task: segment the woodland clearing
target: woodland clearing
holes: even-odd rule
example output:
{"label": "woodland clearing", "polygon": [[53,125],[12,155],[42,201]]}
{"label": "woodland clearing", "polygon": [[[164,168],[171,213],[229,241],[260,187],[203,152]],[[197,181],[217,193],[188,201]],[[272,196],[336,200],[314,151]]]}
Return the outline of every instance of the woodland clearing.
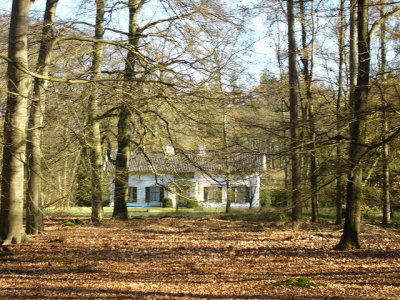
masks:
{"label": "woodland clearing", "polygon": [[107,220],[95,227],[85,218],[75,219],[56,217],[47,221],[44,233],[33,237],[37,242],[6,246],[0,253],[0,299],[400,299],[400,237],[398,228],[386,229],[373,225],[363,224],[363,249],[343,252],[333,250],[333,246],[338,242],[341,233],[340,226],[325,224],[319,226],[307,224],[296,230],[282,224],[238,220],[234,221],[210,217],[192,219],[167,217],[131,219],[127,221]]}

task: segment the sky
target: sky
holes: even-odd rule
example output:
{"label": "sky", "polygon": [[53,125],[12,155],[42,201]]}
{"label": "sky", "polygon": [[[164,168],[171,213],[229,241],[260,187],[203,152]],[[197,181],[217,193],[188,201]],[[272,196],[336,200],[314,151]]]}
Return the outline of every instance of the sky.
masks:
{"label": "sky", "polygon": [[[249,73],[254,79],[254,85],[256,85],[260,76],[264,69],[268,67],[274,72],[270,58],[275,56],[273,49],[268,44],[268,40],[265,36],[265,28],[262,16],[257,17],[252,19],[250,26],[253,30],[252,38],[254,42],[253,47],[253,51],[251,55],[244,59],[244,62],[247,67]],[[60,0],[58,4],[57,13],[58,16],[62,16],[62,20],[66,20],[76,18],[77,11],[83,12],[84,8],[79,6],[82,0]],[[35,0],[35,1],[31,9],[32,14],[36,15],[39,17],[43,16],[46,0]],[[0,0],[0,11],[11,11],[12,0]],[[243,0],[238,3],[247,5],[251,5],[251,0]],[[86,22],[95,22],[89,18],[91,17],[86,17]]]}

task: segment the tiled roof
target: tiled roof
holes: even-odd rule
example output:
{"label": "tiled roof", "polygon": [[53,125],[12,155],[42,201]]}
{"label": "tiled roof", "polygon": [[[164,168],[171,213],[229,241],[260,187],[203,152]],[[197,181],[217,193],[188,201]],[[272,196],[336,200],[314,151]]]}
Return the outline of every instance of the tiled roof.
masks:
{"label": "tiled roof", "polygon": [[[186,153],[166,154],[161,152],[139,153],[132,153],[129,163],[129,171],[131,172],[171,174],[180,173],[191,173],[199,171],[214,173],[225,173],[226,163],[226,159],[223,158],[215,152],[209,151],[204,155],[200,155],[196,153]],[[251,174],[262,171],[264,165],[263,160],[263,156],[257,153],[245,152],[238,153],[229,154],[229,160],[231,171],[231,173],[240,174]],[[106,170],[111,172],[115,170],[114,165],[107,159],[106,166]],[[116,154],[113,155],[115,158]]]}

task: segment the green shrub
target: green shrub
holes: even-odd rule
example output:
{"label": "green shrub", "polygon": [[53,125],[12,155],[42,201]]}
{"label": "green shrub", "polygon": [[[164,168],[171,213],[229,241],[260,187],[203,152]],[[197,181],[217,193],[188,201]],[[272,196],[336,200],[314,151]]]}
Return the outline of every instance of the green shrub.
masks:
{"label": "green shrub", "polygon": [[287,204],[287,199],[286,190],[284,189],[277,189],[279,188],[271,189],[265,188],[261,190],[260,205],[263,207],[270,205],[275,206],[286,206]]}
{"label": "green shrub", "polygon": [[271,199],[269,189],[262,189],[260,195],[260,203],[261,207],[265,207],[269,205],[271,205]]}
{"label": "green shrub", "polygon": [[171,198],[167,197],[166,197],[162,199],[162,203],[164,208],[169,208],[173,207],[173,202]]}
{"label": "green shrub", "polygon": [[275,283],[275,285],[280,286],[300,287],[305,288],[309,288],[321,286],[321,287],[325,287],[328,285],[327,284],[319,282],[314,282],[310,279],[312,278],[304,277],[300,277],[295,279],[290,278],[288,279],[284,279],[280,281]]}
{"label": "green shrub", "polygon": [[199,206],[197,199],[193,198],[191,198],[187,200],[187,208],[195,208]]}
{"label": "green shrub", "polygon": [[177,205],[180,207],[186,207],[187,205],[187,200],[180,199],[177,201]]}
{"label": "green shrub", "polygon": [[363,199],[363,203],[364,209],[368,208],[372,209],[376,209],[380,207],[381,205],[382,194],[382,190],[380,187],[376,186],[369,186],[367,185],[363,187],[362,195]]}

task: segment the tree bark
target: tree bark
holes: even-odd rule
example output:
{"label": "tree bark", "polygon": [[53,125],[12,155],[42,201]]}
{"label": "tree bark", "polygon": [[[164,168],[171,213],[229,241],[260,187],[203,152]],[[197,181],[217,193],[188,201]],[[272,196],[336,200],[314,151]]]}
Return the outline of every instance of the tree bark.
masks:
{"label": "tree bark", "polygon": [[24,174],[24,166],[26,155],[26,125],[28,117],[27,114],[27,100],[30,88],[30,76],[18,68],[28,69],[28,51],[27,38],[29,22],[29,13],[32,1],[28,0],[14,0],[12,6],[10,29],[9,34],[8,57],[10,60],[7,71],[8,79],[8,92],[6,112],[4,123],[4,136],[3,159],[1,189],[0,228],[0,237],[3,244],[18,243],[26,239],[26,235],[23,225]]}
{"label": "tree bark", "polygon": [[350,85],[349,100],[348,106],[350,111],[353,109],[354,103],[354,96],[355,88],[357,81],[357,51],[358,51],[357,46],[357,26],[356,22],[357,22],[356,16],[357,0],[350,0],[350,4],[349,29],[350,33],[349,42],[349,85]]}
{"label": "tree bark", "polygon": [[[99,109],[98,106],[98,90],[95,82],[93,86],[89,99],[89,113],[88,117],[89,131],[89,146],[91,170],[91,203],[92,207],[91,220],[95,223],[99,223],[103,218],[103,203],[102,182],[103,178],[102,174],[103,162],[103,154],[101,141],[100,122],[97,118]],[[103,55],[104,44],[102,43],[95,42],[93,46],[92,71],[92,79],[96,80],[100,78],[101,74]],[[104,31],[104,17],[106,0],[96,0],[96,16],[95,39],[99,40],[103,39]]]}
{"label": "tree bark", "polygon": [[[115,198],[114,203],[113,218],[122,219],[127,219],[128,217],[127,205],[128,191],[129,170],[128,163],[130,158],[131,118],[131,111],[126,100],[120,105],[118,119],[118,134],[117,132],[118,146],[117,155],[115,163],[116,168],[115,181]],[[137,57],[139,39],[138,32],[138,20],[141,8],[145,0],[131,0],[128,2],[129,12],[129,43],[133,51],[128,51],[125,68],[125,73],[124,77],[128,80],[134,78],[135,74],[135,68]]]}
{"label": "tree bark", "polygon": [[[34,85],[34,95],[31,104],[29,116],[27,135],[27,180],[26,223],[26,232],[29,234],[37,234],[43,230],[42,193],[42,141],[43,119],[46,107],[47,91],[48,82],[46,80],[35,78]],[[49,72],[49,67],[51,59],[51,53],[54,41],[54,22],[58,0],[47,0],[43,23],[42,37],[36,71],[39,75],[48,76]]]}
{"label": "tree bark", "polygon": [[227,111],[228,107],[227,103],[224,103],[224,118],[223,131],[223,135],[225,155],[224,160],[225,158],[225,165],[226,193],[227,199],[225,211],[226,213],[230,213],[231,209],[232,196],[231,185],[231,171],[230,154],[228,154],[229,148],[228,127]]}
{"label": "tree bark", "polygon": [[360,208],[362,199],[362,165],[361,161],[365,148],[365,120],[366,106],[368,98],[369,86],[370,60],[370,39],[368,29],[368,14],[369,0],[358,0],[357,15],[358,51],[358,61],[357,84],[354,91],[354,101],[352,109],[352,122],[350,125],[350,136],[351,140],[350,144],[349,155],[350,170],[348,176],[346,200],[346,215],[343,233],[339,243],[335,248],[341,250],[349,250],[361,248],[360,234],[361,218],[361,212]]}
{"label": "tree bark", "polygon": [[[310,43],[307,42],[307,38],[306,9],[304,0],[299,2],[300,7],[302,46],[303,49],[301,59],[303,67],[303,76],[305,84],[306,94],[306,109],[305,109],[307,116],[306,118],[309,125],[308,132],[308,136],[311,143],[311,147],[309,156],[310,164],[311,211],[311,222],[318,222],[318,168],[317,155],[315,149],[316,144],[315,123],[312,88],[313,54],[313,50],[310,51],[309,48],[313,49],[314,37],[314,29],[312,25],[312,35]],[[313,18],[313,12],[311,12],[311,18]],[[314,2],[311,0],[311,6]]]}
{"label": "tree bark", "polygon": [[114,203],[113,218],[120,219],[127,219],[128,217],[127,204],[126,204],[128,196],[128,185],[129,175],[128,164],[130,156],[130,120],[131,114],[128,107],[124,105],[120,107],[118,119],[118,150],[115,162],[116,173],[115,174],[115,192]]}
{"label": "tree bark", "polygon": [[[338,38],[339,52],[338,81],[338,87],[336,105],[336,128],[337,134],[340,134],[341,128],[341,120],[340,113],[342,104],[343,84],[343,67],[344,63],[345,29],[345,0],[341,0],[340,5],[340,15],[339,34]],[[343,179],[340,161],[341,161],[342,153],[341,145],[339,143],[336,148],[336,157],[338,164],[338,177],[336,181],[336,219],[335,224],[338,225],[342,224],[343,212],[342,208],[343,200]]]}
{"label": "tree bark", "polygon": [[[382,213],[382,224],[386,226],[391,223],[391,208],[390,189],[389,191],[390,183],[389,154],[389,143],[384,143],[382,147]],[[380,46],[381,66],[380,70],[381,76],[381,81],[383,84],[386,78],[386,67],[387,63],[386,58],[386,23],[385,21],[380,24]],[[382,113],[382,140],[384,141],[387,137],[387,133],[389,128],[387,112],[385,108]],[[381,2],[380,15],[382,19],[386,12],[386,0],[382,0]],[[381,98],[382,106],[385,107],[386,103],[384,93],[381,93]]]}
{"label": "tree bark", "polygon": [[290,137],[291,159],[291,183],[292,213],[292,220],[294,224],[301,222],[302,218],[302,207],[300,189],[300,183],[301,179],[300,174],[300,166],[298,148],[299,148],[298,131],[298,110],[297,87],[298,78],[296,64],[296,45],[294,27],[294,7],[293,0],[287,0],[287,14],[288,28],[289,74],[289,95],[290,117]]}

